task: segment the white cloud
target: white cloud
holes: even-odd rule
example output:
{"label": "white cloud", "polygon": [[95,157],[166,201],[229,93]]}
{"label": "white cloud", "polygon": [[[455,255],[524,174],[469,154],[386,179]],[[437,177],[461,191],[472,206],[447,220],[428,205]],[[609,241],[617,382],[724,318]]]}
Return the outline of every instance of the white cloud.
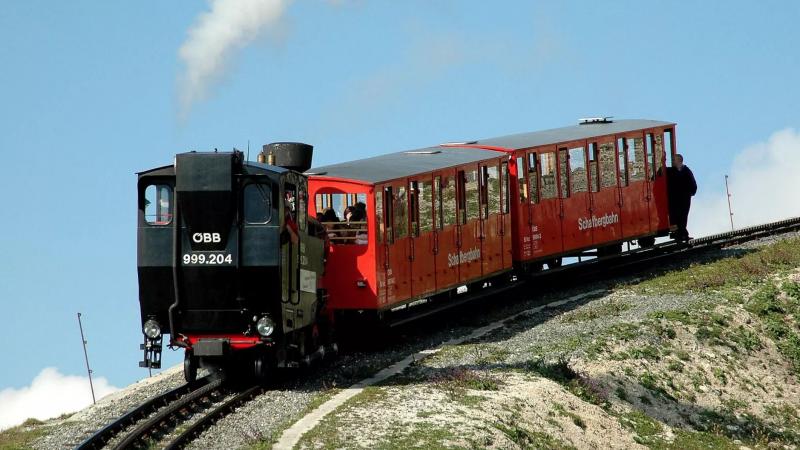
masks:
{"label": "white cloud", "polygon": [[[728,172],[732,203],[734,226],[739,228],[787,218],[800,216],[800,131],[788,128],[772,134],[766,142],[759,143],[746,148],[735,157]],[[693,202],[688,229],[693,236],[701,236],[730,230],[727,201],[724,189],[724,180],[720,179],[712,193],[710,186],[714,183],[706,182],[701,185],[701,190]]]}
{"label": "white cloud", "polygon": [[[30,417],[42,420],[56,417],[62,414],[77,411],[91,405],[92,400],[88,377],[63,375],[55,367],[49,367],[42,370],[33,380],[30,385],[19,389],[7,388],[0,391],[0,430],[18,425]],[[95,394],[98,400],[108,394],[118,390],[103,377],[93,378]]]}
{"label": "white cloud", "polygon": [[185,70],[179,81],[181,113],[184,117],[195,102],[204,98],[210,85],[219,79],[224,73],[230,62],[232,54],[256,39],[267,26],[276,23],[282,17],[287,5],[292,0],[210,0],[210,11],[200,15],[188,33],[188,37],[179,50],[179,56],[185,65]]}

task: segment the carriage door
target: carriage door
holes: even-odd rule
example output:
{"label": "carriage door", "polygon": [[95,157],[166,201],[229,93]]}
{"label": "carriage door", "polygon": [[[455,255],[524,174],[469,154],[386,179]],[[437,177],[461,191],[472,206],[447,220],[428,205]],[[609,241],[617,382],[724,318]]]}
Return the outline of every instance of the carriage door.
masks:
{"label": "carriage door", "polygon": [[500,168],[496,159],[490,163],[480,165],[480,215],[483,231],[481,240],[482,264],[482,274],[487,275],[502,270],[504,248],[503,243],[505,222],[505,217],[501,208],[502,201]]}
{"label": "carriage door", "polygon": [[434,217],[435,231],[433,240],[435,265],[436,270],[435,281],[436,290],[451,288],[457,285],[459,281],[459,235],[456,179],[456,171],[450,169],[435,174],[433,179],[434,201]]}
{"label": "carriage door", "polygon": [[592,191],[593,241],[596,246],[601,246],[605,243],[621,239],[620,210],[620,191],[618,187],[616,164],[617,166],[617,159],[614,141],[613,137],[606,137],[590,143],[590,187]]}
{"label": "carriage door", "polygon": [[435,240],[433,229],[433,211],[432,178],[430,174],[409,181],[409,210],[410,214],[409,257],[411,268],[411,297],[419,297],[435,291],[435,256],[434,252]]}
{"label": "carriage door", "polygon": [[559,162],[559,189],[562,205],[562,237],[565,251],[584,248],[592,246],[593,240],[592,234],[591,201],[588,185],[588,178],[585,141],[578,141],[560,147],[558,152]]}
{"label": "carriage door", "polygon": [[458,258],[456,262],[459,268],[459,281],[465,283],[478,278],[482,275],[481,258],[483,234],[483,221],[480,214],[479,173],[477,164],[459,169],[457,173],[459,203],[458,208],[458,248],[456,256]]}
{"label": "carriage door", "polygon": [[656,232],[662,230],[668,230],[669,226],[668,219],[668,212],[666,186],[665,153],[664,136],[659,129],[654,132],[648,132],[645,137],[647,145],[648,177],[650,184],[649,200],[650,208],[650,226],[651,232]]}
{"label": "carriage door", "polygon": [[409,263],[408,208],[407,187],[404,180],[399,182],[395,182],[384,191],[384,205],[387,210],[384,214],[386,222],[385,251],[385,262],[387,295],[386,299],[388,304],[408,299],[411,294],[410,286],[411,272],[411,267]]}
{"label": "carriage door", "polygon": [[[539,241],[540,252],[534,251],[534,256],[543,256],[560,253],[563,249],[563,245],[561,233],[561,201],[558,194],[557,160],[555,146],[538,150],[539,163],[538,168],[539,173],[538,184],[539,193],[538,197],[534,195],[536,191],[531,189],[531,236],[535,248],[537,248],[536,242]],[[536,171],[529,170],[529,178],[536,175]],[[531,153],[528,159],[535,158],[536,153]]]}
{"label": "carriage door", "polygon": [[645,157],[644,138],[641,132],[627,134],[617,139],[617,144],[619,160],[621,212],[620,216],[624,238],[629,239],[648,234],[650,229],[649,211],[647,198],[649,194],[648,190],[649,184],[646,179],[645,168]]}
{"label": "carriage door", "polygon": [[391,214],[391,206],[387,206],[386,199],[391,197],[391,187],[375,186],[374,190],[375,200],[375,216],[377,227],[376,239],[377,245],[376,255],[377,265],[376,269],[377,277],[377,297],[379,306],[387,304],[387,277],[389,245],[388,240],[389,240],[388,233],[390,232]]}

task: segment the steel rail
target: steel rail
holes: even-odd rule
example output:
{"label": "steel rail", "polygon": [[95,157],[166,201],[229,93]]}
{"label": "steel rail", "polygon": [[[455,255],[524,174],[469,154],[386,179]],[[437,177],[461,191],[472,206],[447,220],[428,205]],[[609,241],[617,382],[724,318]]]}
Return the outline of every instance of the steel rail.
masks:
{"label": "steel rail", "polygon": [[231,413],[236,408],[264,392],[264,388],[259,385],[255,385],[243,391],[207,413],[201,418],[190,426],[166,446],[164,450],[175,450],[184,448],[190,442],[206,430],[212,426],[220,419]]}
{"label": "steel rail", "polygon": [[185,384],[149,399],[142,404],[130,410],[114,421],[108,424],[88,438],[76,447],[76,450],[90,450],[99,449],[103,447],[111,440],[126,428],[141,420],[163,407],[175,401],[194,390],[199,389],[208,384],[211,378],[204,377],[191,384]]}
{"label": "steel rail", "polygon": [[566,278],[571,279],[578,277],[595,277],[633,266],[716,249],[779,234],[800,230],[800,217],[783,220],[744,228],[738,230],[706,236],[685,242],[669,241],[651,246],[632,249],[621,253],[583,261],[526,275],[526,279],[507,285],[485,287],[473,293],[468,292],[449,299],[430,302],[426,304],[387,314],[387,323],[389,327],[394,327],[459,306],[476,301],[486,299],[524,286],[528,283],[534,282],[551,285]]}
{"label": "steel rail", "polygon": [[161,409],[158,413],[139,425],[114,446],[114,450],[121,450],[131,448],[135,448],[136,444],[141,444],[144,439],[154,434],[153,432],[163,424],[170,422],[182,410],[189,407],[204,398],[208,397],[221,388],[225,380],[221,377],[210,381],[204,386],[191,392]]}

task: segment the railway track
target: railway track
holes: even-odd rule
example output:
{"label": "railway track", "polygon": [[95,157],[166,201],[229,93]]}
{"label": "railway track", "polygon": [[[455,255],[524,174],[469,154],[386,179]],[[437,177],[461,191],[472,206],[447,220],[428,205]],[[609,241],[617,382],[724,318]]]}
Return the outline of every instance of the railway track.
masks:
{"label": "railway track", "polygon": [[575,280],[587,281],[618,274],[623,270],[635,266],[641,269],[649,267],[653,264],[759,239],[765,237],[800,230],[800,216],[783,220],[690,240],[686,242],[667,241],[650,247],[629,249],[618,254],[578,262],[528,275],[526,280],[520,280],[497,286],[489,285],[472,293],[468,292],[445,301],[428,300],[417,305],[390,312],[386,320],[390,327],[394,327],[459,306],[510,292],[528,283],[536,283],[537,287],[557,287],[562,281],[574,284]]}
{"label": "railway track", "polygon": [[[148,448],[170,434],[180,424],[196,413],[202,413],[201,417],[175,436],[170,438],[163,448],[172,449],[179,449],[231,411],[263,392],[263,388],[258,385],[239,387],[226,382],[225,378],[208,376],[192,384],[186,384],[150,399],[100,430],[79,445],[76,449],[98,449],[108,447],[118,450],[137,448]],[[221,401],[231,393],[235,394],[231,398]]]}
{"label": "railway track", "polygon": [[[202,416],[171,439],[163,448],[172,449],[182,448],[234,409],[264,392],[263,386],[254,385],[237,388],[227,384],[223,378],[214,379],[206,377],[193,384],[184,385],[153,398],[104,427],[78,446],[77,449],[97,449],[105,447],[117,439],[116,449],[138,448],[150,446],[148,439],[159,439],[165,436],[179,424],[185,421],[190,412],[205,406]],[[704,237],[681,243],[670,241],[658,244],[648,248],[635,248],[613,256],[587,260],[534,274],[526,281],[552,287],[558,286],[559,282],[578,279],[586,280],[604,277],[634,266],[642,269],[667,260],[686,256],[779,234],[800,230],[800,217]],[[500,286],[488,286],[473,293],[461,295],[445,303],[432,302],[400,312],[389,318],[389,325],[396,326],[466,303],[495,296],[518,288],[525,284],[521,280]],[[223,401],[216,400],[217,405],[210,406],[214,398],[232,394],[233,396]],[[124,431],[129,429],[124,438],[118,440]]]}

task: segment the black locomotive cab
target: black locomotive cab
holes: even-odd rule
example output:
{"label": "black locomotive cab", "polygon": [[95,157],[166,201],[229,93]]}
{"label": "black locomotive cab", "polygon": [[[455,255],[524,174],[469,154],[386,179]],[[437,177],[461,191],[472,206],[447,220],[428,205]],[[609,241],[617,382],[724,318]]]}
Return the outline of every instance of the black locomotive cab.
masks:
{"label": "black locomotive cab", "polygon": [[169,346],[185,348],[186,379],[194,380],[198,367],[226,367],[233,361],[252,362],[257,374],[262,376],[268,366],[292,365],[309,357],[307,349],[317,349],[318,321],[324,306],[319,280],[323,270],[323,241],[308,233],[307,202],[307,177],[285,167],[245,161],[241,152],[178,153],[174,165],[139,173],[138,269],[144,357],[141,367],[159,368],[163,334],[170,334]]}

